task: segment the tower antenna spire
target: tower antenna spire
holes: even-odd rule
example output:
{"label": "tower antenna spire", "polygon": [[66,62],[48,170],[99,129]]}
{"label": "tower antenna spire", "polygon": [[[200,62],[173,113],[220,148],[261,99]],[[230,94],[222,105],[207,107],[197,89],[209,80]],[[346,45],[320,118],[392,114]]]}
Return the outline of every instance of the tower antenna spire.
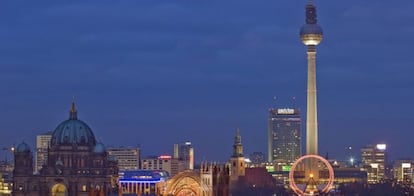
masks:
{"label": "tower antenna spire", "polygon": [[236,131],[235,144],[241,144],[241,139],[240,128],[238,127],[237,126]]}

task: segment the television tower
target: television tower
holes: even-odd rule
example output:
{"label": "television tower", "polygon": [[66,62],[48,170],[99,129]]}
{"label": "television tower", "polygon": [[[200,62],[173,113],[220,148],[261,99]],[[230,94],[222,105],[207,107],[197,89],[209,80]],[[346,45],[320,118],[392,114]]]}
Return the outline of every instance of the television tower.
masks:
{"label": "television tower", "polygon": [[[321,27],[317,23],[316,8],[312,0],[308,0],[305,10],[306,16],[305,24],[301,27],[300,32],[300,36],[303,44],[307,46],[308,75],[307,86],[307,108],[306,131],[306,153],[309,154],[318,155],[318,133],[317,116],[316,75],[316,47],[321,41],[323,37],[323,32]],[[308,174],[316,177],[313,178],[318,178],[318,172],[315,164],[311,164],[311,168]]]}

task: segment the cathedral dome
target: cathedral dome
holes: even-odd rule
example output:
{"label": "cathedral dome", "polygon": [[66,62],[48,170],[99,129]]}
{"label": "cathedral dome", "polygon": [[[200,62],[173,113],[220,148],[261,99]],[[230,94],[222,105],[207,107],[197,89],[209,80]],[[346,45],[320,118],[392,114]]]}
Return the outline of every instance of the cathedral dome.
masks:
{"label": "cathedral dome", "polygon": [[52,135],[51,146],[62,145],[78,145],[95,146],[96,140],[94,135],[91,129],[87,124],[82,121],[77,119],[77,113],[74,102],[72,103],[72,107],[70,111],[70,118],[67,120],[60,123],[54,131]]}
{"label": "cathedral dome", "polygon": [[31,152],[30,147],[27,143],[23,142],[22,143],[18,145],[16,149],[18,153],[26,152],[30,152],[30,150]]}

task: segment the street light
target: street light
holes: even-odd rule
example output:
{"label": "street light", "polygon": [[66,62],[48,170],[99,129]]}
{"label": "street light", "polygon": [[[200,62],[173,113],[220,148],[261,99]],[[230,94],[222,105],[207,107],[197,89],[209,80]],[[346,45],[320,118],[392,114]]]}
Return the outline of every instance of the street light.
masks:
{"label": "street light", "polygon": [[353,157],[352,158],[351,156],[350,161],[352,168],[354,165],[354,161],[355,161]]}

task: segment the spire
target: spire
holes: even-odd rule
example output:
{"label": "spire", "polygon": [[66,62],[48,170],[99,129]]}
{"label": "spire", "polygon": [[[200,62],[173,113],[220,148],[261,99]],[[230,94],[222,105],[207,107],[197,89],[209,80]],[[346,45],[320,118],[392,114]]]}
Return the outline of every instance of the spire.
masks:
{"label": "spire", "polygon": [[313,2],[313,0],[309,0],[306,6],[306,24],[317,24],[317,21],[316,8]]}
{"label": "spire", "polygon": [[242,144],[241,141],[240,129],[238,127],[236,130],[235,143],[235,145],[241,144],[240,145]]}
{"label": "spire", "polygon": [[73,97],[70,113],[70,118],[68,119],[72,120],[76,120],[77,118],[77,112],[74,99]]}
{"label": "spire", "polygon": [[231,157],[243,157],[243,148],[241,140],[240,130],[238,127],[236,131],[235,141],[233,147],[233,156]]}

